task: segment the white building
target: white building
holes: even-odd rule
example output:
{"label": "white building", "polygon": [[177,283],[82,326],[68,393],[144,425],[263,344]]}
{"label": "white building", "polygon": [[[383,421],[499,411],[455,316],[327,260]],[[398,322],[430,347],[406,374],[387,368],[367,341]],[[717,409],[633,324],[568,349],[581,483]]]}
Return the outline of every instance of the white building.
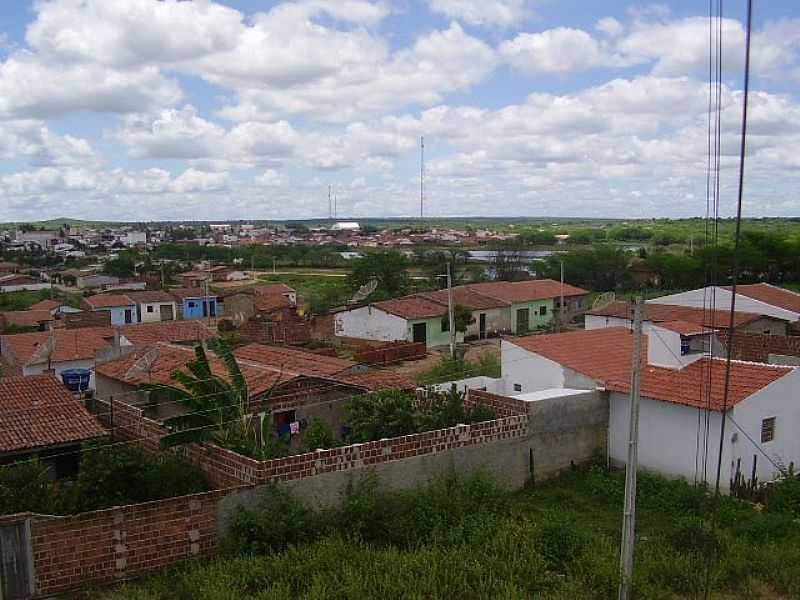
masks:
{"label": "white building", "polygon": [[[640,419],[639,461],[641,468],[694,482],[714,483],[724,401],[725,361],[705,354],[710,336],[691,323],[674,322],[650,326],[650,334],[643,336]],[[633,334],[627,328],[604,328],[558,334],[527,336],[503,341],[501,347],[502,381],[499,386],[506,395],[517,395],[555,388],[598,389],[609,396],[608,455],[611,462],[620,466],[626,461],[629,418],[629,399]],[[796,434],[800,421],[800,403],[797,398],[800,368],[732,361],[726,411],[726,430],[724,434],[721,487],[727,489],[736,476],[747,480],[754,471],[759,482],[771,480],[791,464],[800,465],[800,438]]]}
{"label": "white building", "polygon": [[[737,286],[736,310],[770,316],[794,322],[800,320],[800,294],[765,283],[754,284]],[[729,287],[710,286],[705,288],[697,289],[652,299],[647,303],[678,305],[702,308],[706,306],[710,307],[713,296],[716,309],[730,310],[731,298],[732,294]]]}
{"label": "white building", "polygon": [[137,318],[137,322],[146,323],[175,320],[177,313],[177,305],[175,300],[169,293],[162,291],[134,291],[123,294],[128,298],[136,305]]}

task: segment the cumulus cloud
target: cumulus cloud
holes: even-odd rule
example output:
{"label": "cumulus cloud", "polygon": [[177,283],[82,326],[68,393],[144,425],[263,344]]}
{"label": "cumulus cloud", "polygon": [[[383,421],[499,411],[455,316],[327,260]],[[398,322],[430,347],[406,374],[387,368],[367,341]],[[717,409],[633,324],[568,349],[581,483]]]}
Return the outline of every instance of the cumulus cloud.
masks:
{"label": "cumulus cloud", "polygon": [[528,0],[430,0],[430,9],[434,12],[440,13],[452,19],[458,19],[472,25],[485,25],[503,27],[509,27],[519,23],[533,16],[532,2]]}

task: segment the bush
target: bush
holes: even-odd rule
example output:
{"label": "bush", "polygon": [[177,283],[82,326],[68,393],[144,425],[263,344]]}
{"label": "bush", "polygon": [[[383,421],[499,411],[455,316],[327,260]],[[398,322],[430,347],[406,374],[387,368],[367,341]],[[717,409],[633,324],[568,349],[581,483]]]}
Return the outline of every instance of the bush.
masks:
{"label": "bush", "polygon": [[540,527],[536,533],[535,540],[536,549],[547,560],[551,567],[560,571],[564,571],[580,558],[587,544],[587,540],[576,526],[566,521],[557,520],[547,523]]}
{"label": "bush", "polygon": [[470,407],[465,406],[466,392],[458,391],[454,383],[448,392],[442,393],[430,393],[425,401],[417,405],[417,430],[424,431],[451,427],[461,424],[466,424],[494,419],[496,416],[494,410],[485,405],[478,405]]}
{"label": "bush", "polygon": [[347,422],[350,429],[347,440],[351,443],[359,443],[411,434],[417,432],[412,397],[398,390],[386,390],[365,395],[355,396],[348,402],[346,410],[347,416]]}
{"label": "bush", "polygon": [[320,418],[314,417],[311,421],[304,434],[303,441],[303,447],[305,451],[310,452],[319,449],[329,449],[338,447],[342,445],[341,441],[336,437],[327,422]]}
{"label": "bush", "polygon": [[784,514],[796,518],[800,518],[800,479],[794,478],[790,478],[773,485],[768,494],[766,504],[768,512]]}
{"label": "bush", "polygon": [[53,514],[59,512],[60,501],[55,487],[52,482],[48,467],[36,460],[0,466],[0,515],[27,511],[45,514]]}
{"label": "bush", "polygon": [[495,353],[487,352],[481,354],[477,361],[470,361],[462,359],[454,359],[444,355],[440,362],[429,370],[418,375],[417,380],[418,385],[429,385],[472,377],[483,376],[496,378],[501,376],[501,369],[499,356]]}

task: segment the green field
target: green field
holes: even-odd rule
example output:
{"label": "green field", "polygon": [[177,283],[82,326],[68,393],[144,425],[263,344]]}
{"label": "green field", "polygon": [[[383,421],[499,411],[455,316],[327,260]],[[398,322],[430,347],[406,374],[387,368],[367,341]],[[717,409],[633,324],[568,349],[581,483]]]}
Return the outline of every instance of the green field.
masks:
{"label": "green field", "polygon": [[[377,492],[373,486],[361,484],[346,500],[344,508],[330,514],[314,514],[274,491],[264,510],[238,517],[233,536],[224,543],[227,555],[211,562],[194,562],[147,580],[93,596],[105,600],[260,599],[422,599],[477,598],[608,599],[616,596],[624,475],[595,468],[587,472],[572,472],[534,489],[509,494],[482,478],[436,482],[427,489],[390,496]],[[712,598],[797,598],[800,594],[800,492],[786,487],[765,510],[745,502],[722,498],[715,528],[710,525],[711,498],[687,484],[644,474],[640,475],[634,597],[653,599],[702,598],[707,569]]]}

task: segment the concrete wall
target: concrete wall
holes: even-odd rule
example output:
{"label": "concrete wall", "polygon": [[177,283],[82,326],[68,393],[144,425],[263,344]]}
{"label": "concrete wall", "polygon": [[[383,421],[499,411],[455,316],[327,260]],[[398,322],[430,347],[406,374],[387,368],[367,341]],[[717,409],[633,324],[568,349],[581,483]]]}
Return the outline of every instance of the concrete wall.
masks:
{"label": "concrete wall", "polygon": [[[735,437],[736,441],[731,441],[732,460],[741,459],[741,470],[746,478],[750,478],[755,454],[758,480],[762,482],[773,480],[780,470],[768,460],[748,438],[753,439],[768,456],[779,466],[786,468],[793,462],[795,467],[800,466],[800,437],[797,430],[800,423],[800,401],[798,401],[798,388],[800,388],[800,369],[787,370],[787,375],[775,381],[734,407],[731,414],[737,425],[743,429],[746,435],[739,431],[737,427],[730,424],[728,439]],[[762,419],[775,417],[775,438],[769,442],[761,442],[761,433]]]}
{"label": "concrete wall", "polygon": [[434,390],[444,392],[449,391],[452,385],[456,385],[457,390],[461,391],[472,390],[482,390],[494,393],[504,393],[504,384],[502,378],[494,378],[483,376],[477,376],[438,384],[431,386]]}
{"label": "concrete wall", "polygon": [[125,314],[126,309],[131,311],[131,319],[130,324],[134,324],[138,323],[136,305],[132,305],[130,306],[95,309],[93,312],[108,312],[111,316],[111,325],[126,325]]}
{"label": "concrete wall", "polygon": [[[528,331],[547,326],[552,322],[554,313],[554,299],[545,299],[542,300],[513,304],[511,308],[510,317],[511,332],[519,334],[525,332],[517,330],[517,310],[522,309],[529,308]],[[541,309],[545,309],[545,315],[541,314]]]}
{"label": "concrete wall", "polygon": [[492,336],[497,335],[501,332],[506,332],[511,331],[510,312],[508,308],[494,308],[490,309],[478,310],[472,312],[474,323],[468,325],[465,337],[479,337],[480,331],[480,314],[486,314],[486,330],[487,336]]}
{"label": "concrete wall", "polygon": [[167,303],[142,303],[140,306],[140,322],[146,323],[155,322],[161,322],[161,307],[166,306],[170,307],[172,311],[172,319],[166,319],[169,320],[175,320],[177,312],[176,302],[171,302]]}
{"label": "concrete wall", "polygon": [[[60,362],[51,364],[51,368],[54,370],[56,378],[61,382],[61,373],[65,370],[79,368],[84,369],[94,369],[95,363],[94,359],[80,360]],[[47,363],[40,363],[38,364],[25,366],[22,373],[25,376],[36,375],[46,372],[47,368]],[[91,371],[89,389],[94,391],[96,383],[94,370]]]}
{"label": "concrete wall", "polygon": [[542,390],[544,389],[565,387],[565,372],[561,365],[544,357],[530,352],[504,339],[501,343],[501,368],[503,383],[503,393],[510,395]]}
{"label": "concrete wall", "polygon": [[[408,321],[406,339],[413,340],[413,325],[421,323],[426,323],[426,347],[430,348],[449,345],[450,339],[449,331],[443,331],[442,329],[443,317],[437,317],[429,319]],[[463,342],[464,336],[464,332],[456,332],[455,341],[459,343]]]}
{"label": "concrete wall", "polygon": [[409,325],[406,320],[394,315],[385,312],[373,306],[365,306],[354,309],[340,312],[335,314],[334,331],[337,336],[368,339],[382,341],[412,340],[409,334]]}

